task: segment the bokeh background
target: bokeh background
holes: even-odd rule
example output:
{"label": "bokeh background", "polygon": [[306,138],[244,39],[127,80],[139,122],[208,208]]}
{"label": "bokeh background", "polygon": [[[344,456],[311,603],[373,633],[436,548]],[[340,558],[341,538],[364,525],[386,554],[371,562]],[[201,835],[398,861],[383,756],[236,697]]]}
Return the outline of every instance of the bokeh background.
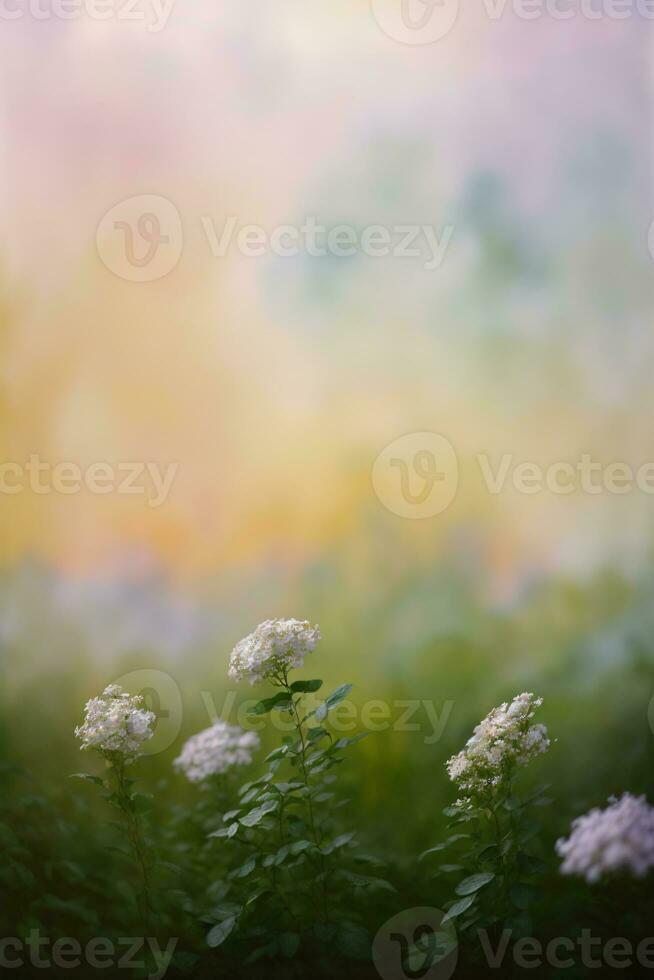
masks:
{"label": "bokeh background", "polygon": [[[247,3],[177,0],[163,29],[149,32],[146,22],[19,18],[2,24],[3,117],[0,255],[0,445],[2,460],[149,461],[179,464],[170,496],[156,509],[141,496],[20,492],[0,498],[0,744],[3,757],[29,771],[44,793],[69,794],[68,773],[81,767],[73,731],[88,697],[131,670],[163,671],[173,678],[182,704],[178,735],[147,764],[165,776],[185,737],[208,723],[206,691],[220,709],[228,692],[227,657],[233,644],[265,617],[294,616],[320,623],[324,636],[309,673],[355,684],[354,700],[424,699],[453,706],[440,740],[426,745],[431,730],[382,732],[362,743],[345,777],[373,837],[407,866],[438,831],[440,807],[452,797],[442,764],[496,702],[526,689],[544,695],[543,717],[558,740],[536,775],[553,783],[552,841],[576,813],[616,792],[653,790],[649,703],[653,693],[652,497],[642,494],[489,494],[479,477],[475,454],[548,464],[582,457],[639,464],[653,459],[652,406],[651,108],[652,32],[641,17],[523,21],[508,10],[497,22],[465,3],[454,29],[435,44],[408,46],[384,34],[365,1]],[[201,219],[209,217],[220,231],[228,215],[270,229],[315,215],[324,225],[427,224],[454,229],[442,265],[430,271],[413,258],[212,255]],[[426,520],[406,520],[383,506],[372,487],[372,465],[383,448],[403,434],[426,431],[444,434],[458,453],[461,481],[449,509]],[[96,244],[97,225],[116,202],[145,193],[168,198],[182,217],[183,249],[175,268],[155,282],[131,282],[109,271]]]}

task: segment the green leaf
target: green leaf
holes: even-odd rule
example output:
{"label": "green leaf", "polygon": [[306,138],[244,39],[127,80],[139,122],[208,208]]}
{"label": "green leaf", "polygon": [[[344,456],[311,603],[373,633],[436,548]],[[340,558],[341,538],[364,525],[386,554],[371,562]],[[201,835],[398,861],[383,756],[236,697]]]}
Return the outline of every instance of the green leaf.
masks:
{"label": "green leaf", "polygon": [[304,839],[296,841],[289,845],[289,853],[294,856],[296,856],[311,848],[315,848],[315,843]]}
{"label": "green leaf", "polygon": [[282,845],[276,853],[272,862],[274,866],[280,866],[289,854],[289,845]]}
{"label": "green leaf", "polygon": [[323,681],[318,679],[314,679],[316,680],[296,681],[291,684],[290,690],[295,693],[311,693],[320,689],[323,685]]}
{"label": "green leaf", "polygon": [[213,921],[217,920],[221,922],[231,917],[238,917],[242,909],[240,905],[234,902],[225,901],[220,903],[211,910],[209,921]]}
{"label": "green leaf", "polygon": [[303,780],[293,780],[288,782],[280,782],[271,784],[272,788],[276,790],[281,794],[284,795],[301,790],[304,786]]}
{"label": "green leaf", "polygon": [[240,819],[240,824],[247,827],[252,827],[260,823],[263,818],[278,807],[278,800],[268,800],[259,807],[252,810]]}
{"label": "green leaf", "polygon": [[476,895],[468,895],[453,904],[448,910],[446,914],[441,921],[441,926],[445,924],[448,921],[460,915],[468,909],[475,902]]}
{"label": "green leaf", "polygon": [[234,877],[244,878],[248,876],[254,869],[256,865],[256,857],[250,858],[239,868],[233,874]]}
{"label": "green leaf", "polygon": [[242,796],[241,801],[242,805],[247,805],[257,798],[262,789],[258,786],[256,786],[251,788]]}
{"label": "green leaf", "polygon": [[367,888],[380,889],[395,892],[396,890],[392,884],[386,880],[378,877],[361,875],[343,869],[340,873],[342,877],[349,882],[356,888]]}
{"label": "green leaf", "polygon": [[346,698],[352,689],[352,684],[344,684],[331,693],[325,700],[325,704],[330,708],[334,706]]}
{"label": "green leaf", "polygon": [[467,839],[471,836],[467,834],[455,834],[450,836],[447,840],[436,845],[421,853],[418,859],[420,861],[429,854],[438,852],[445,849],[459,840]]}
{"label": "green leaf", "polygon": [[348,844],[355,836],[355,832],[348,832],[338,836],[326,845],[321,848],[323,854],[326,855],[330,854],[335,850]]}
{"label": "green leaf", "polygon": [[271,698],[265,699],[259,702],[250,708],[248,713],[255,715],[262,715],[267,713],[274,709],[289,710],[293,705],[292,697],[286,692],[281,692]]}
{"label": "green leaf", "polygon": [[221,828],[208,834],[208,838],[233,838],[239,830],[239,824],[235,821],[225,828]]}
{"label": "green leaf", "polygon": [[104,782],[103,779],[97,776],[85,773],[75,773],[71,774],[69,778],[79,779],[84,781],[88,781],[100,786],[104,786]]}
{"label": "green leaf", "polygon": [[331,753],[347,747],[348,746],[356,743],[369,736],[372,732],[361,732],[351,737],[341,737],[328,748],[327,752]]}
{"label": "green leaf", "polygon": [[226,940],[233,930],[237,920],[236,916],[231,916],[222,922],[214,926],[207,935],[206,939],[207,945],[211,948],[215,948],[219,946]]}
{"label": "green leaf", "polygon": [[459,883],[455,890],[457,895],[466,896],[476,892],[495,878],[495,874],[491,872],[483,872],[469,876]]}
{"label": "green leaf", "polygon": [[300,942],[300,938],[298,934],[290,932],[285,932],[278,937],[279,947],[284,956],[290,959],[295,955],[299,947]]}
{"label": "green leaf", "polygon": [[319,726],[317,727],[312,727],[308,729],[307,735],[309,743],[313,743],[329,735],[329,733],[324,727]]}

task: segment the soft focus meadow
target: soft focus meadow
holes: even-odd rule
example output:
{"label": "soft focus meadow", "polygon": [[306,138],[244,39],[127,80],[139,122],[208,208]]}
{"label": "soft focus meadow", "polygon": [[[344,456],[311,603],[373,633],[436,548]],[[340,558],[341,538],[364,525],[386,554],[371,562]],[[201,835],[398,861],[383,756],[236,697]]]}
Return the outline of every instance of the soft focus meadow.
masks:
{"label": "soft focus meadow", "polygon": [[[511,951],[523,937],[575,943],[572,963],[542,962],[532,976],[597,976],[577,943],[586,929],[599,938],[593,956],[620,937],[635,947],[652,935],[651,869],[654,857],[654,799],[654,580],[651,488],[610,484],[521,488],[513,477],[516,465],[645,467],[651,462],[652,362],[651,23],[645,18],[489,18],[482,7],[462,7],[453,30],[432,44],[403,44],[380,28],[374,4],[177,0],[154,31],[148,18],[25,16],[2,20],[0,309],[0,954],[6,975],[48,976],[30,957],[36,929],[47,957],[57,939],[151,938],[144,963],[50,965],[55,976],[280,977],[520,977],[527,969]],[[418,255],[261,250],[218,242],[226,225],[300,229],[311,218],[328,229],[430,227],[442,252],[421,236]],[[124,245],[146,255],[153,226],[120,203],[145,197],[170,202],[180,224],[160,227],[175,258],[165,273],[140,282]],[[417,434],[438,433],[455,449],[459,480],[448,506],[428,516],[412,513],[430,476]],[[430,946],[411,918],[390,953],[380,936],[393,916],[426,907],[446,913]],[[85,473],[100,464],[121,478],[105,490],[51,484],[52,467],[66,463]],[[478,933],[495,948],[510,929],[505,959],[493,969]],[[296,618],[307,627],[277,626],[236,647],[264,621]],[[380,454],[407,435],[413,448],[405,459]],[[506,459],[508,479],[493,493],[486,472],[499,473]],[[630,976],[654,969],[654,939],[648,962],[634,960]],[[391,460],[380,489],[377,460]]]}

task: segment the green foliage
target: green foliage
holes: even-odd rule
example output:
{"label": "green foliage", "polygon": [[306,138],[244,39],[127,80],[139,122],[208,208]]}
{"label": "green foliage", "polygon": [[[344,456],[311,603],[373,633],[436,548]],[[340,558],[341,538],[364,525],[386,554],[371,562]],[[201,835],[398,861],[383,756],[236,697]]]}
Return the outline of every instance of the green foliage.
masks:
{"label": "green foliage", "polygon": [[234,855],[225,877],[224,897],[230,899],[211,911],[212,924],[205,939],[212,948],[227,942],[236,956],[246,956],[245,962],[254,963],[261,959],[301,959],[309,963],[310,952],[316,945],[335,948],[343,958],[370,959],[370,939],[356,906],[371,890],[395,890],[385,879],[359,873],[361,865],[372,859],[361,856],[354,831],[339,832],[334,816],[335,767],[344,761],[344,752],[364,735],[335,739],[327,726],[328,713],[351,691],[351,685],[342,685],[327,696],[314,710],[304,709],[303,696],[321,689],[322,680],[289,682],[285,673],[278,678],[279,693],[258,703],[252,711],[256,716],[276,709],[286,712],[294,724],[294,733],[284,736],[280,745],[267,754],[264,774],[243,784],[238,793],[238,805],[223,815],[224,826],[209,834]]}

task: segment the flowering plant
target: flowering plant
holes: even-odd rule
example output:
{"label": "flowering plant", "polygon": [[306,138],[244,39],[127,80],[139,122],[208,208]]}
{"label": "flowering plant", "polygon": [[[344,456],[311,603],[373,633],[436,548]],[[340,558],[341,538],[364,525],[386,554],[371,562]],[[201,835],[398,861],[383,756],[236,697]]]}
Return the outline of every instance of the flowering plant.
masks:
{"label": "flowering plant", "polygon": [[556,852],[564,859],[560,869],[562,874],[574,874],[583,876],[590,884],[622,872],[638,878],[644,877],[654,866],[654,808],[647,803],[644,796],[638,797],[625,793],[621,798],[611,797],[605,809],[594,808],[573,821],[569,838],[557,840]]}
{"label": "flowering plant", "polygon": [[451,847],[457,852],[454,862],[440,866],[440,874],[462,876],[442,924],[455,919],[460,933],[501,923],[509,924],[519,935],[530,930],[528,911],[536,894],[537,877],[544,869],[541,861],[528,850],[528,844],[538,833],[538,825],[529,818],[530,807],[547,805],[551,801],[543,795],[546,785],[524,799],[517,794],[516,780],[519,770],[551,746],[546,727],[532,721],[543,700],[530,693],[524,693],[494,709],[478,724],[464,748],[446,763],[447,772],[463,795],[444,811],[456,833],[422,854],[420,859]]}
{"label": "flowering plant", "polygon": [[153,736],[152,726],[155,721],[154,713],[142,707],[143,699],[140,695],[132,696],[122,690],[118,685],[113,684],[106,687],[100,696],[91,699],[86,703],[84,723],[75,729],[75,735],[82,741],[81,750],[97,750],[111,763],[122,763],[127,766],[138,757],[143,743]]}
{"label": "flowering plant", "polygon": [[253,684],[265,679],[271,679],[275,682],[282,683],[289,670],[303,666],[305,656],[314,650],[321,636],[318,626],[313,627],[306,621],[300,621],[293,619],[278,619],[264,621],[250,634],[239,642],[234,648],[230,656],[229,677],[234,680],[246,679]]}
{"label": "flowering plant", "polygon": [[188,739],[184,745],[180,754],[173,762],[174,767],[185,775],[190,782],[206,785],[211,777],[222,776],[234,768],[251,764],[254,752],[260,747],[260,739],[256,732],[247,731],[218,719],[211,726]]}
{"label": "flowering plant", "polygon": [[84,723],[75,729],[75,734],[81,741],[81,749],[96,751],[105,759],[107,770],[106,778],[78,772],[74,777],[97,783],[108,802],[120,810],[123,816],[123,826],[140,882],[138,902],[145,936],[149,935],[152,916],[152,899],[150,881],[152,859],[141,828],[141,817],[149,806],[149,797],[135,790],[135,780],[127,777],[126,770],[141,754],[143,744],[152,737],[156,715],[143,707],[143,698],[139,695],[130,695],[114,683],[105,688],[100,696],[91,699],[86,703]]}
{"label": "flowering plant", "polygon": [[342,804],[335,801],[333,768],[343,761],[343,752],[364,736],[334,738],[327,727],[329,713],[349,695],[351,684],[341,685],[311,710],[304,703],[305,695],[319,691],[322,680],[290,680],[290,671],[303,665],[305,655],[313,650],[320,636],[318,628],[296,620],[268,620],[235,647],[230,659],[230,677],[254,680],[268,679],[279,692],[257,703],[251,710],[256,717],[279,711],[287,715],[293,731],[266,757],[267,772],[240,787],[238,806],[224,815],[224,826],[210,836],[230,842],[239,861],[227,876],[206,942],[212,947],[241,940],[247,953],[246,966],[263,957],[301,958],[305,941],[334,949],[354,958],[370,959],[370,940],[351,899],[372,889],[394,890],[386,880],[361,872],[362,866],[380,863],[358,851],[354,832],[338,833],[331,814]]}

